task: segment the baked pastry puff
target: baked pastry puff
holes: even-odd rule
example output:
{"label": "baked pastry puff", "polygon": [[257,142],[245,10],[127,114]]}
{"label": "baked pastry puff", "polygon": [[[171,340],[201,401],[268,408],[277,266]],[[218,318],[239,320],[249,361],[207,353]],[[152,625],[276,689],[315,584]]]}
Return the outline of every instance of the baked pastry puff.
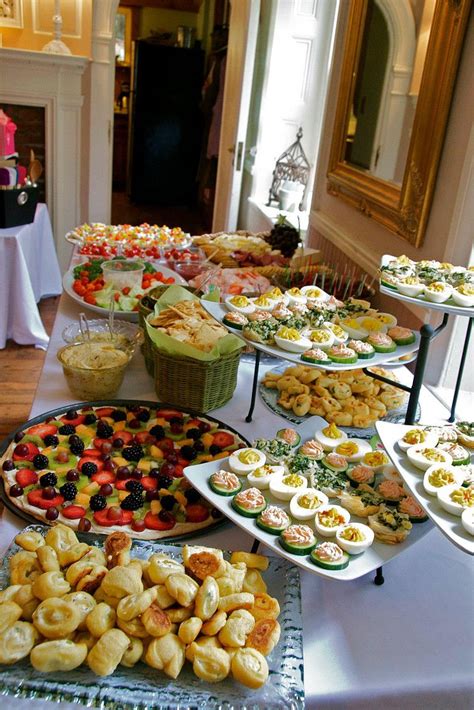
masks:
{"label": "baked pastry puff", "polygon": [[106,676],[112,674],[120,662],[130,643],[129,639],[125,633],[118,629],[110,629],[103,634],[89,653],[87,657],[87,662],[92,671],[100,676]]}
{"label": "baked pastry puff", "polygon": [[44,572],[35,579],[32,584],[32,591],[37,598],[43,600],[53,597],[60,597],[69,592],[71,588],[69,583],[61,572],[55,571],[48,572]]}
{"label": "baked pastry puff", "polygon": [[140,572],[134,567],[117,566],[108,571],[103,580],[101,586],[105,593],[109,595],[120,599],[129,595],[143,593],[143,585]]}
{"label": "baked pastry puff", "polygon": [[214,648],[208,645],[202,646],[193,643],[194,649],[193,670],[196,676],[207,682],[213,683],[222,681],[227,677],[230,671],[231,664],[229,655],[223,648]]}
{"label": "baked pastry puff", "polygon": [[70,640],[62,639],[57,639],[42,643],[34,647],[30,654],[30,659],[31,663],[36,670],[43,672],[70,671],[81,665],[84,661],[88,652],[88,646],[84,643],[76,643]]}
{"label": "baked pastry puff", "polygon": [[55,549],[56,553],[65,550],[73,545],[78,543],[79,541],[76,535],[72,529],[63,524],[59,523],[48,530],[45,536],[45,544],[49,545]]}
{"label": "baked pastry puff", "polygon": [[12,664],[28,656],[35,643],[39,640],[40,636],[36,628],[31,623],[23,621],[17,621],[8,627],[5,632],[0,635],[0,664]]}
{"label": "baked pastry puff", "polygon": [[77,629],[81,621],[81,615],[78,608],[72,603],[57,597],[49,597],[40,603],[33,614],[33,623],[40,633],[48,639],[53,639],[64,638]]}
{"label": "baked pastry puff", "polygon": [[8,627],[18,620],[19,620],[22,614],[22,607],[13,601],[6,601],[0,604],[0,634],[4,633]]}
{"label": "baked pastry puff", "polygon": [[141,639],[135,637],[129,639],[129,646],[125,651],[119,664],[128,667],[133,667],[140,659],[143,653],[144,648],[143,643]]}
{"label": "baked pastry puff", "polygon": [[107,631],[115,627],[116,613],[114,609],[104,602],[100,602],[90,611],[85,620],[86,626],[89,632],[95,637],[99,638]]}
{"label": "baked pastry puff", "polygon": [[121,599],[117,607],[117,616],[125,621],[129,621],[141,615],[155,600],[157,595],[157,591],[153,586],[151,588],[137,594],[129,595]]}
{"label": "baked pastry puff", "polygon": [[45,546],[45,541],[41,533],[32,531],[19,533],[15,538],[15,543],[21,547],[25,550],[34,552],[41,546]]}
{"label": "baked pastry puff", "polygon": [[236,651],[232,658],[231,665],[232,675],[237,681],[250,688],[256,689],[265,684],[269,674],[269,670],[267,662],[265,658],[260,652],[253,648],[241,648]]}
{"label": "baked pastry puff", "polygon": [[164,636],[152,640],[147,649],[145,656],[145,662],[152,667],[164,671],[166,675],[172,678],[177,678],[184,664],[185,658],[185,645],[177,635],[169,633]]}

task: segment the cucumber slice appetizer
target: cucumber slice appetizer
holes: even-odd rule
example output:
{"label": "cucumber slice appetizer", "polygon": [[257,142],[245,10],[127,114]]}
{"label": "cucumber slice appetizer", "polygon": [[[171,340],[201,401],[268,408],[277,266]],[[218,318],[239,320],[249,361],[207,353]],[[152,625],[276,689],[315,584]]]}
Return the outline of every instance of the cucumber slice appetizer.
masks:
{"label": "cucumber slice appetizer", "polygon": [[[360,485],[361,481],[353,478],[351,474],[352,474],[353,469],[357,467],[357,463],[355,466],[351,466],[345,471],[346,475],[349,480],[352,487],[356,488]],[[364,480],[364,484],[373,485],[375,478],[375,473],[374,471],[372,477]]]}
{"label": "cucumber slice appetizer", "polygon": [[338,364],[351,364],[357,362],[358,356],[356,352],[350,348],[344,347],[346,348],[342,349],[338,346],[328,349],[328,355],[331,361]]}
{"label": "cucumber slice appetizer", "polygon": [[287,525],[279,526],[272,526],[262,522],[260,515],[256,520],[257,526],[264,531],[274,535],[279,535],[288,527]]}
{"label": "cucumber slice appetizer", "polygon": [[310,554],[316,545],[316,538],[312,543],[306,544],[294,544],[288,543],[281,535],[278,539],[280,544],[286,551],[296,555],[305,555]]}
{"label": "cucumber slice appetizer", "polygon": [[321,464],[327,469],[335,473],[346,473],[346,476],[349,468],[349,463],[346,461],[343,465],[343,463],[340,464],[329,461],[327,455],[321,459]]}
{"label": "cucumber slice appetizer", "polygon": [[242,485],[239,480],[234,488],[226,488],[214,482],[212,475],[208,480],[211,490],[217,494],[224,496],[232,496],[238,493],[242,489]]}
{"label": "cucumber slice appetizer", "polygon": [[[324,542],[317,546],[310,554],[310,560],[316,565],[327,570],[340,570],[344,569],[348,566],[350,558],[349,554],[341,549],[336,543]],[[326,554],[326,550],[333,550],[335,559],[329,559],[330,555]]]}
{"label": "cucumber slice appetizer", "polygon": [[288,432],[288,428],[278,430],[276,434],[276,438],[280,439],[291,445],[293,447],[298,447],[301,443],[301,436],[294,429],[290,429],[294,436],[294,440],[291,442],[287,440],[286,433]]}
{"label": "cucumber slice appetizer", "polygon": [[250,509],[252,510],[246,508],[233,498],[231,502],[233,509],[241,515],[245,517],[252,518],[257,518],[260,514],[266,507],[266,502],[260,506],[256,508]]}
{"label": "cucumber slice appetizer", "polygon": [[243,328],[247,323],[240,323],[228,318],[226,314],[221,321],[225,324],[225,325],[234,329],[242,330]]}
{"label": "cucumber slice appetizer", "polygon": [[306,352],[301,355],[301,359],[306,362],[308,362],[314,364],[327,364],[331,361],[329,357],[325,355],[325,357],[319,356],[315,356],[311,355]]}
{"label": "cucumber slice appetizer", "polygon": [[397,346],[402,346],[409,345],[415,342],[416,338],[414,333],[412,332],[410,336],[405,338],[399,338],[393,337],[393,339]]}
{"label": "cucumber slice appetizer", "polygon": [[375,341],[370,341],[370,335],[368,340],[369,340],[374,349],[377,353],[383,353],[385,354],[394,352],[397,348],[397,344],[393,340],[387,336],[387,342],[383,344]]}

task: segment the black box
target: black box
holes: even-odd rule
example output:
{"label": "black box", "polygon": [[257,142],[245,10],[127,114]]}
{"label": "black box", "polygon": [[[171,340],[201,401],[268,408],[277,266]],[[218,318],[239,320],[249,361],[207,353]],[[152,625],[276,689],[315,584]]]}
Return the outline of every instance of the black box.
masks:
{"label": "black box", "polygon": [[36,208],[38,201],[38,187],[28,187],[0,190],[0,229],[7,228],[32,223],[34,220]]}

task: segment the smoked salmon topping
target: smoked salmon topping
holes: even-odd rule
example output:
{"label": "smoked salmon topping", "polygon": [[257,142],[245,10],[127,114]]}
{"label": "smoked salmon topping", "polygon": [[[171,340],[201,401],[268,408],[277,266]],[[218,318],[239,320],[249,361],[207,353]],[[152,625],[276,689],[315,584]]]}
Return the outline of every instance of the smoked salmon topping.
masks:
{"label": "smoked salmon topping", "polygon": [[265,504],[265,499],[261,492],[257,488],[253,487],[243,491],[242,491],[235,496],[235,502],[249,510],[258,508]]}
{"label": "smoked salmon topping", "polygon": [[306,525],[290,525],[282,534],[282,535],[287,543],[294,545],[310,545],[314,540],[314,534],[310,527]]}

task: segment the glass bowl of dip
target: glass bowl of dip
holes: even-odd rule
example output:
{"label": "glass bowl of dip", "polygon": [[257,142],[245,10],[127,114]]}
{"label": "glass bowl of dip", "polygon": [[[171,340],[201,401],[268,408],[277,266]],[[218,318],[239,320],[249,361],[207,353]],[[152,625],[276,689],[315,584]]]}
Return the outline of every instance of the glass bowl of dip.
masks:
{"label": "glass bowl of dip", "polygon": [[[109,325],[109,321],[105,319],[92,319],[87,321],[91,341],[115,345],[121,348],[129,348],[134,352],[143,339],[143,335],[141,329],[133,323],[114,319],[111,335]],[[87,338],[87,335],[83,336],[79,323],[75,322],[66,326],[62,332],[63,339],[67,344],[84,342]]]}
{"label": "glass bowl of dip", "polygon": [[62,347],[57,353],[57,357],[63,368],[63,372],[71,393],[80,400],[96,400],[115,396],[122,383],[126,369],[133,355],[132,351],[107,342],[89,341],[88,342],[74,343]]}
{"label": "glass bowl of dip", "polygon": [[101,266],[103,274],[105,285],[111,285],[116,290],[121,290],[124,288],[141,288],[143,273],[145,266],[144,262],[138,260],[128,259],[117,259],[103,262]]}

